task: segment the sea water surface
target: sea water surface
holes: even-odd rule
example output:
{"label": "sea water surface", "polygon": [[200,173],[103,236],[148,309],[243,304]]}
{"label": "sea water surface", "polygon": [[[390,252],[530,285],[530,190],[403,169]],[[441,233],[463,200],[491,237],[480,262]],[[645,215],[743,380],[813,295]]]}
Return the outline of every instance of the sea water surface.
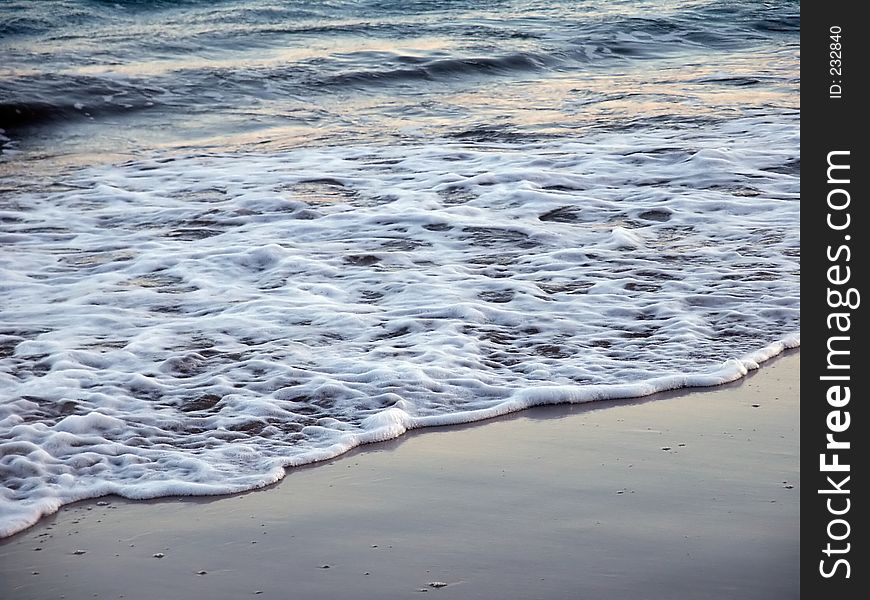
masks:
{"label": "sea water surface", "polygon": [[258,488],[281,479],[287,467],[334,457],[362,443],[397,437],[410,428],[477,420],[543,403],[580,402],[732,381],[799,340],[799,6],[798,2],[554,1],[61,0],[54,2],[14,0],[0,4],[0,536],[12,535],[69,501],[109,494],[144,499],[173,494],[219,494]]}

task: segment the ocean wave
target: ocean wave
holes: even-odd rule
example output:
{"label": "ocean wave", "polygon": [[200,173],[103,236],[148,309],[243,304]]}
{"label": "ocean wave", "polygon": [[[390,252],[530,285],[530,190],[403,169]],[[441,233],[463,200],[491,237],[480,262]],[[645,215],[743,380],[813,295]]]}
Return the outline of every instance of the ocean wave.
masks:
{"label": "ocean wave", "polygon": [[409,428],[470,421],[546,403],[590,401],[735,380],[777,352],[799,344],[799,114],[789,113],[723,120],[700,127],[655,121],[626,133],[616,129],[577,139],[467,142],[452,140],[401,146],[366,145],[307,148],[278,153],[163,156],[78,171],[64,179],[65,188],[9,194],[0,206],[2,325],[0,332],[0,535],[11,535],[70,501],[112,493],[136,499],[173,494],[221,494],[260,487],[281,479],[287,467],[334,457],[359,444],[394,437]]}
{"label": "ocean wave", "polygon": [[95,77],[46,74],[42,75],[29,75],[11,80],[0,80],[0,126],[8,131],[15,131],[19,129],[45,125],[60,121],[64,122],[100,118],[139,111],[153,107],[168,93],[165,89],[149,86],[140,81],[115,77]]}
{"label": "ocean wave", "polygon": [[[652,11],[625,5],[602,14],[579,4],[532,5],[521,11],[505,6],[503,13],[481,12],[464,2],[430,3],[338,2],[315,6],[300,2],[284,4],[221,2],[96,2],[89,0],[66,0],[54,4],[10,2],[0,6],[1,47],[7,63],[0,77],[0,127],[12,132],[53,123],[106,121],[147,110],[168,120],[190,113],[235,113],[249,111],[280,121],[284,105],[263,107],[264,103],[362,91],[387,95],[420,93],[416,85],[461,93],[483,82],[492,85],[570,73],[581,80],[605,69],[645,68],[643,62],[720,51],[738,52],[760,45],[775,47],[799,29],[798,5],[787,3],[690,4],[678,9]],[[361,51],[342,51],[347,39],[365,40],[372,48]],[[157,57],[145,68],[140,63],[143,56]],[[751,85],[752,76],[731,79]]]}
{"label": "ocean wave", "polygon": [[[519,72],[540,70],[557,62],[555,58],[528,53],[516,53],[498,57],[479,57],[440,59],[414,62],[424,62],[418,66],[411,68],[396,68],[388,70],[365,70],[341,73],[318,81],[316,86],[341,88],[351,85],[375,85],[380,86],[394,82],[411,82],[417,80],[440,80],[455,81],[456,78],[470,76],[514,75]],[[399,56],[397,60],[403,62],[411,62],[408,58]]]}

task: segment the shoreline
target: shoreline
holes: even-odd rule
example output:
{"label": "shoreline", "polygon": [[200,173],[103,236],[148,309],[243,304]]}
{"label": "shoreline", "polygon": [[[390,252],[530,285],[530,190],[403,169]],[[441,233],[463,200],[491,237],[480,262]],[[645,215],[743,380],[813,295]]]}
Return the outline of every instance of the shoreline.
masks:
{"label": "shoreline", "polygon": [[[111,493],[63,501],[52,512],[44,512],[32,519],[32,514],[27,517],[28,524],[8,535],[3,535],[8,529],[0,528],[0,542],[29,529],[65,507],[81,502],[108,497],[119,497],[139,502],[184,497],[220,498],[266,489],[281,482],[293,470],[338,459],[360,448],[401,438],[410,432],[445,427],[477,424],[547,406],[582,405],[611,401],[628,402],[650,398],[654,399],[666,394],[681,394],[722,386],[741,380],[759,369],[767,362],[800,348],[800,333],[788,335],[740,358],[725,361],[714,371],[684,375],[670,375],[624,384],[603,384],[583,386],[544,385],[520,390],[509,399],[489,408],[434,415],[412,417],[400,409],[387,409],[364,420],[365,429],[348,435],[348,441],[325,448],[315,448],[287,459],[282,466],[277,464],[268,474],[262,474],[266,481],[252,486],[239,486],[234,490],[214,492],[199,490],[188,493],[157,493],[138,496],[134,494],[124,495]],[[162,482],[165,486],[175,486],[174,481]]]}
{"label": "shoreline", "polygon": [[795,597],[799,586],[799,349],[788,350],[738,381],[712,388],[689,388],[637,398],[531,408],[485,421],[413,430],[395,439],[357,447],[332,460],[294,468],[276,485],[231,496],[164,498],[140,502],[110,496],[67,505],[32,527],[0,541],[0,591],[19,598],[119,598],[190,597],[237,598],[261,592],[263,597],[327,598],[350,593],[355,597],[398,598],[423,590],[458,598],[564,597],[567,593],[595,598],[731,598]]}

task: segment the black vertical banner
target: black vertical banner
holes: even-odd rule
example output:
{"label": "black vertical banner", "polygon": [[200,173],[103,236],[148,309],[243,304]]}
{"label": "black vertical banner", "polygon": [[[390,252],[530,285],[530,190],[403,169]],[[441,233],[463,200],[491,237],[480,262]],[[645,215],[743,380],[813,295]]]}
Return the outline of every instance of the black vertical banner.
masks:
{"label": "black vertical banner", "polygon": [[866,337],[866,303],[870,303],[866,261],[868,241],[867,180],[870,176],[867,158],[870,100],[866,82],[869,69],[867,47],[870,34],[859,12],[860,2],[806,2],[801,9],[801,163],[802,295],[801,520],[801,588],[805,598],[835,598],[839,600],[866,597],[868,589],[867,546],[870,539],[864,526],[868,498],[857,489],[867,490],[867,468],[858,455],[866,456],[868,432],[866,402],[870,377],[861,348]]}

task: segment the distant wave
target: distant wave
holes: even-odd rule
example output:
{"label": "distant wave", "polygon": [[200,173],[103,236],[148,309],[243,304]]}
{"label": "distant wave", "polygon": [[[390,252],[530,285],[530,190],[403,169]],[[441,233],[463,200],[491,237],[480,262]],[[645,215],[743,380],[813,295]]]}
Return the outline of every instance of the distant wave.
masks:
{"label": "distant wave", "polygon": [[10,131],[62,121],[94,119],[146,109],[154,106],[165,93],[163,89],[148,86],[138,81],[115,77],[93,77],[47,74],[43,75],[30,75],[12,80],[0,78],[0,127]]}
{"label": "distant wave", "polygon": [[[749,2],[735,5],[697,5],[659,16],[620,15],[596,19],[593,13],[566,13],[556,27],[541,19],[511,18],[483,23],[450,22],[451,15],[462,14],[464,3],[414,3],[431,16],[422,20],[393,2],[337,3],[333,9],[292,3],[279,8],[256,4],[239,6],[232,2],[204,5],[198,2],[125,2],[120,10],[114,3],[70,0],[49,11],[43,3],[23,3],[1,24],[0,45],[10,65],[26,67],[20,75],[13,71],[0,75],[0,127],[10,131],[68,121],[97,120],[149,109],[172,116],[196,109],[218,111],[255,105],[265,98],[295,97],[371,88],[383,92],[417,82],[435,82],[447,87],[481,79],[509,79],[517,76],[598,69],[626,61],[640,61],[714,49],[733,51],[799,31],[799,13]],[[336,36],[411,38],[422,35],[456,37],[465,43],[448,52],[414,55],[391,52],[322,55],[302,58],[286,64],[259,64],[183,66],[185,57],[240,49],[273,48]],[[150,75],[128,76],[122,67],[148,53],[175,58],[177,68]],[[91,57],[77,50],[83,41],[96,44]],[[492,50],[488,46],[497,39],[516,50]],[[86,75],[75,72],[78,61],[90,70],[105,71]],[[139,22],[143,14],[160,15],[155,21]],[[188,29],[174,26],[190,19]]]}

